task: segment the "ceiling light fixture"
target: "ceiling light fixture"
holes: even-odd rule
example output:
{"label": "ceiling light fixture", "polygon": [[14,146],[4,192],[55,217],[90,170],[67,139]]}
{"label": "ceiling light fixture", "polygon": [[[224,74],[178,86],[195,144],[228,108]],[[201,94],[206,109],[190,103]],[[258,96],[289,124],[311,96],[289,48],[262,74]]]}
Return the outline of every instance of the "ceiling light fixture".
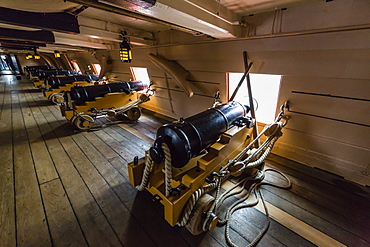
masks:
{"label": "ceiling light fixture", "polygon": [[26,54],[26,59],[28,60],[33,58],[33,55],[29,53]]}
{"label": "ceiling light fixture", "polygon": [[37,52],[36,48],[35,47],[34,52],[33,58],[37,60],[39,60],[41,57],[40,56]]}
{"label": "ceiling light fixture", "polygon": [[60,58],[61,57],[61,53],[57,50],[55,50],[54,53],[55,58]]}
{"label": "ceiling light fixture", "polygon": [[123,39],[123,40],[120,45],[120,58],[121,62],[130,63],[131,63],[132,59],[132,55],[131,48],[130,39],[127,35],[127,33],[128,32],[124,31],[120,33],[122,34],[121,35]]}

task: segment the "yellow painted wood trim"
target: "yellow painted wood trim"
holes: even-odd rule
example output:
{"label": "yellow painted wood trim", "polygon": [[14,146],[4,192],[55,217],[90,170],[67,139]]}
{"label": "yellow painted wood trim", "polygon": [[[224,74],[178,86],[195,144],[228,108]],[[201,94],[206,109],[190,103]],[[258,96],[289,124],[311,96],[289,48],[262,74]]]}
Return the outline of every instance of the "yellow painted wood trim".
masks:
{"label": "yellow painted wood trim", "polygon": [[[330,247],[334,246],[339,247],[343,247],[347,246],[338,241],[315,228],[307,224],[284,211],[265,201],[267,207],[269,211],[270,218],[274,219],[275,221],[289,229],[312,243],[318,246],[323,247]],[[144,134],[129,126],[120,124],[121,127],[140,138],[148,142],[148,143],[152,143],[154,140]],[[222,188],[226,190],[230,189],[234,185],[231,181],[226,181],[222,184]],[[265,214],[265,212],[262,203],[258,203],[254,208]]]}

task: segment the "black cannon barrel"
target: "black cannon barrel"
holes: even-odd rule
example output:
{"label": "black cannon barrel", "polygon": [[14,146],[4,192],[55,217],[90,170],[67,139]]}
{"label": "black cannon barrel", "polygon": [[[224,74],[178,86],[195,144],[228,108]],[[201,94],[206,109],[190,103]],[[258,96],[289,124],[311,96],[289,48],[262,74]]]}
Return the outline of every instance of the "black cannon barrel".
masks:
{"label": "black cannon barrel", "polygon": [[33,69],[30,71],[32,74],[33,75],[37,75],[45,72],[48,73],[59,71],[62,71],[62,69],[53,68],[39,69],[35,68],[37,69]]}
{"label": "black cannon barrel", "polygon": [[161,147],[162,143],[166,143],[170,150],[172,161],[172,165],[175,167],[180,168],[186,165],[190,159],[200,154],[202,150],[204,150],[217,141],[221,134],[233,126],[235,122],[244,117],[249,111],[249,107],[241,104],[235,101],[233,101],[208,109],[205,111],[185,119],[165,125],[159,128],[156,135],[157,137],[153,146],[150,150],[150,154],[152,158],[156,163],[160,163],[164,157],[163,151]]}
{"label": "black cannon barrel", "polygon": [[41,70],[45,70],[52,69],[54,68],[47,65],[39,65],[37,66],[25,66],[24,68],[25,70],[30,72],[32,71]]}
{"label": "black cannon barrel", "polygon": [[36,76],[40,79],[46,79],[51,76],[62,75],[77,75],[80,73],[76,71],[65,70],[53,69],[47,69],[49,70],[44,70],[32,72],[33,77],[34,76]]}
{"label": "black cannon barrel", "polygon": [[72,84],[73,82],[80,81],[88,81],[88,82],[92,81],[96,81],[100,78],[99,77],[98,75],[73,75],[75,76],[71,76],[61,77],[53,76],[49,77],[47,81],[49,86],[53,89],[56,89],[60,87],[60,86],[64,86],[67,84]]}
{"label": "black cannon barrel", "polygon": [[140,81],[130,81],[124,82],[113,83],[102,85],[87,86],[85,87],[78,86],[71,88],[70,92],[71,98],[77,106],[82,105],[87,101],[94,101],[96,97],[101,97],[108,93],[120,92],[129,93],[134,91],[138,91],[146,89],[149,85],[144,83]]}
{"label": "black cannon barrel", "polygon": [[42,76],[44,72],[48,73],[57,72],[55,71],[60,71],[60,69],[52,68],[48,69],[39,69],[31,70],[30,72],[32,76]]}

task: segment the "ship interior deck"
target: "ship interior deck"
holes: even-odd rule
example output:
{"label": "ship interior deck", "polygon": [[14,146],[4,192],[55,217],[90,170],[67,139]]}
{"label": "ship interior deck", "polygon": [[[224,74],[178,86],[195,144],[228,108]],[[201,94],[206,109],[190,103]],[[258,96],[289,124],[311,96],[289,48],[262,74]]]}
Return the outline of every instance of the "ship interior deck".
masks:
{"label": "ship interior deck", "polygon": [[[59,107],[46,100],[40,91],[32,86],[28,79],[17,80],[14,75],[1,75],[0,80],[0,147],[0,203],[0,246],[204,246],[226,246],[224,227],[218,227],[213,231],[196,236],[191,235],[184,227],[171,227],[163,218],[163,210],[160,204],[152,201],[152,197],[147,191],[139,192],[128,183],[127,163],[132,161],[134,156],[141,157],[153,142],[157,128],[169,121],[145,110],[138,122],[110,125],[91,131],[78,132],[61,115]],[[256,246],[370,246],[370,188],[349,182],[337,176],[318,169],[293,162],[271,154],[265,167],[276,168],[288,176],[292,183],[292,187],[286,190],[263,185],[261,189],[269,210],[271,221],[269,231]],[[231,217],[230,236],[236,245],[247,246],[265,225],[266,220],[263,208],[258,206],[238,211]],[[265,177],[270,182],[283,183],[280,177],[272,173]],[[237,199],[231,198],[225,208]]]}

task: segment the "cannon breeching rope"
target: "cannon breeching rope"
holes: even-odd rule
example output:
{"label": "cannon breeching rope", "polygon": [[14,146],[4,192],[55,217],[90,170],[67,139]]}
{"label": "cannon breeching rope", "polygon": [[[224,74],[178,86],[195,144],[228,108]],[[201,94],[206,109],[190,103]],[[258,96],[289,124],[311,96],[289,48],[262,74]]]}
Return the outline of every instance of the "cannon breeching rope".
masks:
{"label": "cannon breeching rope", "polygon": [[[281,129],[287,124],[288,116],[284,115],[284,104],[280,109],[281,111],[273,123],[266,126],[260,134],[243,150],[232,160],[226,165],[220,169],[219,174],[225,175],[222,177],[218,177],[215,182],[202,186],[193,193],[184,208],[182,216],[176,225],[181,226],[185,226],[189,221],[194,207],[199,198],[206,193],[217,188],[215,199],[210,209],[207,213],[203,226],[204,231],[208,230],[206,227],[211,214],[212,213],[216,214],[224,201],[232,196],[245,193],[242,197],[232,204],[226,212],[224,219],[220,219],[218,223],[219,226],[225,225],[225,237],[228,245],[234,247],[239,247],[231,241],[230,234],[230,220],[233,213],[241,209],[257,205],[259,201],[258,196],[261,200],[265,211],[267,223],[257,236],[248,246],[255,246],[267,231],[269,227],[270,223],[268,210],[263,196],[259,186],[266,185],[273,186],[279,188],[287,188],[291,187],[291,183],[288,177],[279,171],[271,168],[263,170],[258,178],[247,177],[233,186],[233,187],[221,194],[221,184],[229,177],[247,169],[254,168],[260,165],[271,151],[275,143],[282,134]],[[171,188],[172,173],[171,160],[171,154],[166,144],[162,145],[165,156],[165,185],[167,197]],[[278,185],[267,182],[263,182],[265,175],[268,170],[279,174],[287,181],[287,185]],[[153,164],[152,158],[148,155],[144,170],[143,176],[141,184],[137,188],[140,190],[144,190],[148,182],[149,177]],[[267,140],[258,148],[254,150],[253,154],[248,155],[253,145],[259,138],[274,126],[275,128],[268,136]],[[252,179],[257,181],[246,191],[244,188],[247,182]],[[242,164],[241,168],[232,172],[228,168],[236,164]],[[253,192],[255,200],[244,204]],[[236,191],[234,190],[241,184],[243,185]],[[246,159],[242,160],[241,159],[247,155]],[[286,122],[280,122],[283,118]]]}
{"label": "cannon breeching rope", "polygon": [[[172,187],[172,161],[170,151],[166,143],[162,143],[162,148],[164,152],[165,156],[165,191],[166,197],[169,196],[170,191]],[[148,158],[147,157],[141,184],[136,188],[140,191],[144,190],[148,183],[150,174],[151,171],[154,163],[149,153]]]}

